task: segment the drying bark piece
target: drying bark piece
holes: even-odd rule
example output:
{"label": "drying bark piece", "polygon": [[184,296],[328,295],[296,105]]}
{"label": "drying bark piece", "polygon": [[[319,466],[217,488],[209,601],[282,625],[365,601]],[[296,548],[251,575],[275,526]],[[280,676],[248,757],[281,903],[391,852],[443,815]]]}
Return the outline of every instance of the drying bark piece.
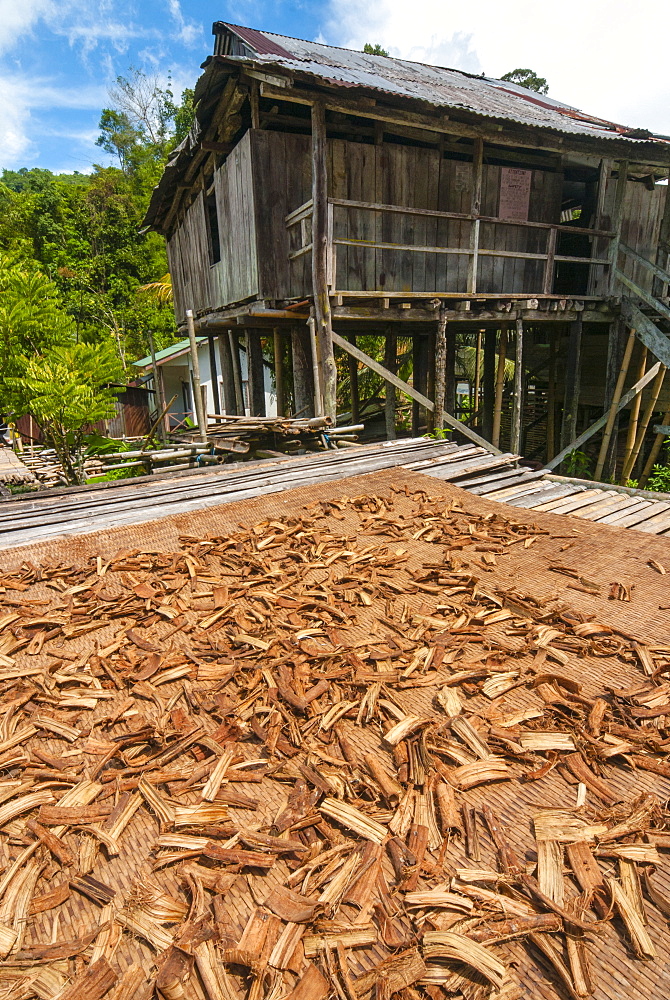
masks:
{"label": "drying bark piece", "polygon": [[26,823],[26,828],[36,835],[39,839],[59,862],[63,866],[70,866],[74,863],[75,859],[73,854],[65,842],[42,826],[35,820],[28,820]]}
{"label": "drying bark piece", "polygon": [[437,802],[437,807],[441,830],[443,836],[447,837],[452,830],[462,831],[462,823],[453,788],[447,783],[439,780],[434,786],[434,791]]}
{"label": "drying bark piece", "polygon": [[12,801],[6,803],[0,807],[0,828],[7,823],[18,816],[35,808],[55,801],[53,794],[47,790],[30,793]]}
{"label": "drying bark piece", "polygon": [[284,1000],[324,1000],[330,991],[330,984],[317,967],[317,966],[310,962],[306,967],[294,989],[288,995]]}
{"label": "drying bark piece", "polygon": [[537,843],[538,860],[537,871],[538,884],[541,891],[555,902],[562,906],[564,902],[563,857],[563,851],[561,845],[556,841],[542,840]]}
{"label": "drying bark piece", "polygon": [[347,803],[328,797],[321,802],[319,810],[327,816],[346,828],[352,830],[364,838],[372,841],[381,844],[389,833],[386,828],[354,807]]}
{"label": "drying bark piece", "polygon": [[606,881],[610,891],[614,905],[625,926],[636,954],[641,958],[652,959],[656,957],[657,952],[632,900],[628,896],[620,884],[614,879],[608,878]]}
{"label": "drying bark piece", "polygon": [[621,858],[618,863],[619,873],[619,879],[621,887],[634,909],[643,925],[648,923],[647,916],[645,911],[638,870],[635,862],[625,858]]}
{"label": "drying bark piece", "polygon": [[536,840],[556,841],[562,843],[592,842],[606,834],[608,829],[606,824],[590,824],[574,811],[561,809],[547,809],[536,813],[533,818],[534,829]]}
{"label": "drying bark piece", "polygon": [[283,886],[278,886],[271,891],[264,901],[265,906],[284,921],[295,923],[308,923],[312,921],[319,907],[318,901],[309,899]]}
{"label": "drying bark piece", "polygon": [[158,922],[141,911],[136,910],[131,913],[121,909],[117,914],[115,919],[130,932],[144,939],[155,950],[160,952],[165,950],[172,944],[174,937],[174,932],[169,932]]}
{"label": "drying bark piece", "polygon": [[654,883],[649,870],[646,866],[643,870],[643,877],[646,891],[649,898],[659,910],[666,918],[670,918],[670,898],[666,897]]}
{"label": "drying bark piece", "polygon": [[389,997],[417,983],[426,975],[426,965],[417,948],[412,948],[384,960],[355,980],[354,986],[356,994],[360,997],[367,997],[378,984],[383,983],[383,995]]}
{"label": "drying bark piece", "polygon": [[89,966],[81,975],[77,976],[70,986],[59,996],[59,1000],[100,1000],[116,983],[118,976],[105,958],[101,958]]}
{"label": "drying bark piece", "polygon": [[450,780],[456,788],[463,790],[475,787],[482,784],[504,780],[510,780],[513,776],[508,766],[502,758],[490,756],[485,760],[479,760],[456,768],[451,772]]}
{"label": "drying bark piece", "polygon": [[378,786],[382,796],[390,806],[395,807],[398,803],[403,793],[403,789],[401,785],[390,776],[380,763],[378,758],[374,755],[370,754],[364,757],[365,764],[371,776]]}
{"label": "drying bark piece", "polygon": [[472,725],[468,719],[463,716],[460,716],[451,720],[451,730],[456,733],[459,737],[480,760],[485,760],[492,757],[490,749],[486,742]]}
{"label": "drying bark piece", "polygon": [[302,940],[306,958],[313,958],[328,948],[335,948],[339,945],[345,948],[353,948],[369,946],[377,941],[378,934],[376,928],[371,926],[358,929],[344,930],[330,934],[321,934],[305,935]]}
{"label": "drying bark piece", "polygon": [[571,868],[580,887],[594,907],[599,916],[603,919],[607,917],[610,909],[605,881],[601,870],[587,843],[583,841],[566,845],[566,854]]}
{"label": "drying bark piece", "polygon": [[30,904],[29,915],[33,915],[41,912],[45,912],[58,906],[70,897],[70,888],[68,882],[64,881],[55,886],[47,892],[42,895],[33,897]]}
{"label": "drying bark piece", "polygon": [[468,937],[482,944],[491,943],[498,943],[520,937],[524,937],[532,933],[549,933],[558,932],[563,929],[563,922],[558,916],[551,914],[537,914],[524,917],[519,916],[493,922],[488,922],[481,928],[477,927],[468,930]]}
{"label": "drying bark piece", "polygon": [[439,908],[471,913],[474,907],[471,900],[442,888],[435,888],[427,891],[406,892],[404,896],[404,903],[408,906],[412,907],[416,906],[426,908]]}
{"label": "drying bark piece", "polygon": [[431,718],[422,716],[406,716],[385,733],[383,738],[386,743],[393,747],[424,726],[432,722]]}
{"label": "drying bark piece", "polygon": [[430,960],[438,959],[454,961],[468,965],[485,976],[495,989],[502,989],[506,969],[505,965],[488,949],[464,935],[455,932],[429,931],[423,935],[422,944],[424,957],[430,966]]}
{"label": "drying bark piece", "polygon": [[89,875],[83,875],[70,879],[70,887],[81,893],[94,902],[101,906],[109,905],[116,894],[115,890]]}
{"label": "drying bark piece", "polygon": [[108,1000],[148,1000],[148,990],[154,988],[147,983],[145,971],[139,965],[132,965],[126,971],[115,987],[112,993],[109,995]]}
{"label": "drying bark piece", "polygon": [[[282,970],[289,969],[295,952],[298,947],[305,932],[304,925],[293,923],[287,923],[270,955],[268,959],[268,964],[273,967]],[[305,950],[306,957],[313,957],[313,953],[310,954]]]}
{"label": "drying bark piece", "polygon": [[544,933],[530,933],[528,939],[541,953],[547,959],[551,966],[558,974],[570,996],[575,1000],[580,1000],[580,995],[576,990],[573,981],[571,971],[566,965],[553,939],[548,935]]}
{"label": "drying bark piece", "polygon": [[536,752],[544,752],[552,750],[563,751],[575,751],[576,747],[573,739],[571,735],[567,733],[555,732],[533,732],[528,734],[524,734],[519,737],[519,742],[524,750]]}
{"label": "drying bark piece", "polygon": [[465,831],[466,856],[475,862],[481,860],[476,811],[474,807],[463,805],[462,809],[463,823]]}
{"label": "drying bark piece", "polygon": [[612,804],[618,801],[620,797],[601,779],[595,775],[585,762],[580,753],[573,753],[563,758],[563,761],[579,781],[584,783],[590,790],[607,804]]}

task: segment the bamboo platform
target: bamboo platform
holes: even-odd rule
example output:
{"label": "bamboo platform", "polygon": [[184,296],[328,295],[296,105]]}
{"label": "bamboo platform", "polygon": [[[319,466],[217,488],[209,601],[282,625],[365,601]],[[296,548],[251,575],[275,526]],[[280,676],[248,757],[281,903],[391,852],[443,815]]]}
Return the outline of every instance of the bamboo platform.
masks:
{"label": "bamboo platform", "polygon": [[0,484],[26,484],[35,482],[35,477],[11,448],[0,446]]}
{"label": "bamboo platform", "polygon": [[[670,969],[668,814],[667,717],[640,706],[656,694],[662,711],[670,663],[670,612],[659,566],[670,564],[670,541],[649,537],[642,553],[631,532],[500,505],[416,472],[395,469],[116,528],[9,549],[0,556],[0,705],[7,708],[2,736],[14,769],[1,783],[6,820],[0,828],[0,912],[5,926],[0,981],[8,996],[148,1000],[160,980],[162,995],[227,1000],[255,997],[263,984],[278,996],[323,998],[344,981],[354,997],[369,997],[376,979],[389,977],[386,997],[411,983],[414,996],[559,1000],[589,994],[596,1000],[665,1000]],[[567,858],[551,870],[536,825],[552,817],[585,829],[583,846],[615,902],[583,894]],[[303,873],[297,888],[315,901],[337,876],[342,884],[321,923],[300,924],[277,915],[276,893],[321,850],[338,863],[314,891]],[[174,810],[197,807],[214,771],[232,778],[213,798],[225,821],[173,828]],[[622,916],[624,874],[642,876],[643,933]],[[450,819],[427,805],[434,778],[452,785],[457,811]],[[357,810],[376,824],[367,838],[333,816],[352,796]],[[320,696],[300,708],[282,670],[321,684]],[[391,851],[374,839],[376,828],[421,853],[394,870]],[[478,771],[493,752],[500,773],[468,788],[456,752]],[[368,766],[369,754],[399,786],[402,806],[381,794]],[[63,829],[54,803],[84,787],[89,798]],[[484,942],[489,980],[467,963],[462,938]],[[575,750],[523,749],[537,732],[574,740]],[[430,959],[429,928],[448,935],[457,957]],[[74,858],[70,866],[52,854],[45,823]],[[450,902],[413,902],[412,895],[449,887]],[[11,813],[12,801],[33,793],[45,797],[33,809]],[[276,854],[277,823],[287,841],[299,854]],[[562,904],[545,882],[549,870],[560,881]],[[226,577],[226,594],[213,594],[213,574]],[[393,751],[391,729],[407,728]],[[627,598],[610,598],[615,580]],[[417,844],[425,820],[429,841]],[[620,738],[625,727],[639,747]],[[133,750],[133,732],[147,741]]]}
{"label": "bamboo platform", "polygon": [[27,544],[45,538],[86,533],[107,527],[136,524],[175,513],[194,511],[256,496],[265,496],[291,488],[331,482],[342,478],[398,467],[414,471],[455,484],[473,494],[511,506],[558,513],[659,535],[670,534],[670,497],[638,490],[618,491],[604,484],[567,481],[541,470],[531,471],[518,465],[520,457],[512,454],[494,455],[473,444],[458,446],[454,442],[417,438],[378,443],[350,449],[312,453],[298,457],[231,464],[215,470],[172,472],[125,481],[45,491],[0,501],[0,547]]}

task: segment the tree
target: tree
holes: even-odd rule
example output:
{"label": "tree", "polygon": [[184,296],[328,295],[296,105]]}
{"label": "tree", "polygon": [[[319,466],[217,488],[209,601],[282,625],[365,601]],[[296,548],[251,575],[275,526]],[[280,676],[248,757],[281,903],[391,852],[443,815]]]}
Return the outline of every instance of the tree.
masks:
{"label": "tree", "polygon": [[511,82],[525,88],[541,94],[548,94],[548,84],[546,79],[538,76],[533,70],[518,68],[503,75],[500,79],[507,82]]}
{"label": "tree", "polygon": [[13,397],[14,411],[19,415],[30,414],[39,425],[47,443],[54,448],[68,483],[74,485],[85,483],[83,467],[85,451],[85,439],[91,424],[113,415],[115,393],[110,384],[119,380],[123,374],[113,344],[107,342],[95,345],[75,344],[51,348],[27,360],[23,373],[7,380]]}
{"label": "tree", "polygon": [[378,43],[373,44],[369,43],[365,43],[363,50],[364,53],[369,54],[389,57],[389,52],[385,49]]}

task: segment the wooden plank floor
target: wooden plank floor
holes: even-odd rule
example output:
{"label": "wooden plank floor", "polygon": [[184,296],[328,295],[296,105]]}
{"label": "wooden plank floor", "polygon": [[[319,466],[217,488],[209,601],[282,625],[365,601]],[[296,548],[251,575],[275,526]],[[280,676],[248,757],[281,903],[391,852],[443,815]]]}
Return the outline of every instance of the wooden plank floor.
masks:
{"label": "wooden plank floor", "polygon": [[493,455],[470,442],[459,446],[455,442],[418,438],[378,443],[352,449],[314,453],[291,458],[237,463],[206,470],[164,474],[115,483],[96,484],[85,487],[43,491],[0,501],[0,547],[10,547],[65,535],[83,534],[106,527],[137,524],[178,513],[186,513],[226,503],[399,467],[451,483],[480,497],[518,508],[551,513],[629,528],[649,534],[670,535],[670,495],[666,501],[653,494],[619,492],[605,484],[584,485],[547,478],[545,470],[531,470],[518,465],[519,457],[513,454]]}

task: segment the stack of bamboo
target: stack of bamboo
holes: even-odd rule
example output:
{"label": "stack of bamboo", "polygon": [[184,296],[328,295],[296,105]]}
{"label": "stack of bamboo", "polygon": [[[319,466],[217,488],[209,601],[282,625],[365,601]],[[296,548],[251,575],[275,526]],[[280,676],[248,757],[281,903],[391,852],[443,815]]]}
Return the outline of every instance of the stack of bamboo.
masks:
{"label": "stack of bamboo", "polygon": [[[27,1000],[141,1000],[155,993],[162,998],[341,1000],[555,996],[535,958],[571,997],[584,997],[598,987],[588,959],[647,976],[626,949],[653,966],[670,908],[659,851],[669,849],[667,793],[636,795],[625,774],[635,767],[661,784],[670,776],[670,647],[650,646],[552,600],[486,584],[480,577],[537,541],[543,532],[493,516],[465,514],[456,504],[405,488],[403,497],[366,495],[327,501],[214,538],[184,537],[174,551],[141,548],[83,562],[26,561],[0,575],[0,766],[5,776],[0,785],[0,996]],[[609,682],[589,696],[567,672],[572,659],[585,671],[594,664],[619,663],[626,684]]]}

